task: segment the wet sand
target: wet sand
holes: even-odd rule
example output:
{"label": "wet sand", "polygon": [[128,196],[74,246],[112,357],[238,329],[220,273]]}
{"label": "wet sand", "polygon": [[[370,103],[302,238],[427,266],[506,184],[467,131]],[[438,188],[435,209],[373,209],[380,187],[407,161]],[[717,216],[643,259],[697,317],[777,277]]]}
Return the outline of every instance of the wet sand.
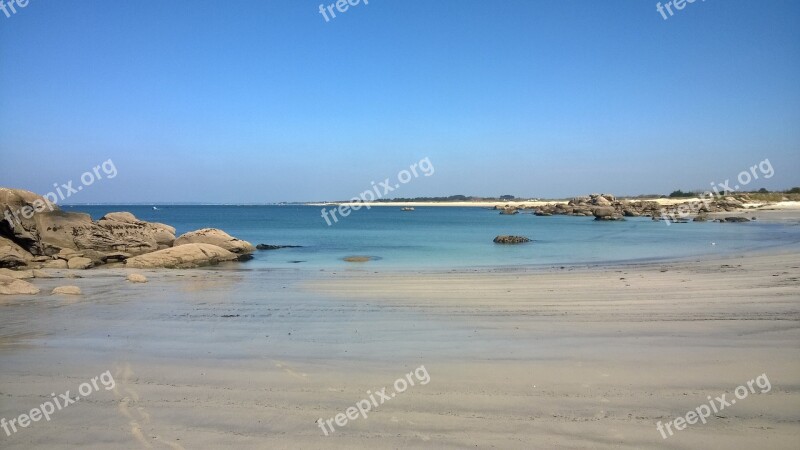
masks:
{"label": "wet sand", "polygon": [[[141,271],[151,280],[145,284],[126,283],[123,269],[80,271],[81,279],[33,279],[44,294],[0,298],[0,417],[11,419],[50,399],[50,393],[76,392],[79,385],[109,369],[117,383],[113,390],[103,389],[8,437],[0,430],[2,448],[454,448],[798,448],[800,427],[800,248],[786,248],[768,253],[719,258],[715,260],[602,267],[395,272],[373,271],[367,263],[332,270],[225,270]],[[769,377],[771,392],[753,394],[701,424],[692,425],[664,441],[656,427],[726,392],[764,373]],[[332,417],[423,364],[431,377],[429,384],[415,386],[325,437],[315,421]],[[66,284],[80,285],[85,295],[74,297],[46,295],[52,287]]]}

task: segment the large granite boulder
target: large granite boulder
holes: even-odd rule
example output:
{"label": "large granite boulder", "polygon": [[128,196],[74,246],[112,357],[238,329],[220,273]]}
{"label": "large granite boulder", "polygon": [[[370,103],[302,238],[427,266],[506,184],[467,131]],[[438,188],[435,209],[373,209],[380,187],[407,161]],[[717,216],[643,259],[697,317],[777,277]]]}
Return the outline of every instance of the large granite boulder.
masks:
{"label": "large granite boulder", "polygon": [[624,220],[623,214],[618,213],[616,209],[612,207],[598,207],[593,210],[593,214],[596,220],[611,221]]}
{"label": "large granite boulder", "polygon": [[0,235],[9,239],[30,253],[39,256],[35,217],[42,212],[57,211],[58,207],[47,199],[32,192],[24,190],[4,188],[0,187]]}
{"label": "large granite boulder", "polygon": [[33,258],[31,254],[12,241],[3,237],[0,237],[0,267],[5,267],[7,268],[23,266],[27,265]]}
{"label": "large granite boulder", "polygon": [[205,228],[199,230],[188,232],[180,236],[175,240],[174,245],[177,246],[193,243],[200,243],[211,244],[222,248],[236,254],[250,254],[255,251],[255,247],[251,243],[233,237],[221,230],[213,228]]}
{"label": "large granite boulder", "polygon": [[63,249],[85,250],[84,249],[92,250],[102,253],[113,253],[122,252],[135,255],[150,252],[158,249],[158,245],[151,235],[144,233],[133,233],[117,235],[108,228],[92,221],[91,217],[87,214],[81,213],[69,213],[61,211],[39,213],[35,216],[40,245],[42,253],[48,255],[55,255]]}
{"label": "large granite boulder", "polygon": [[130,258],[125,261],[126,266],[133,268],[193,268],[217,264],[221,262],[238,260],[239,256],[223,248],[211,244],[203,243],[189,243]]}
{"label": "large granite boulder", "polygon": [[20,279],[4,275],[0,275],[0,295],[11,295],[24,294],[31,295],[40,293],[40,289],[30,283]]}
{"label": "large granite boulder", "polygon": [[136,239],[143,241],[152,242],[160,249],[171,247],[175,240],[175,228],[168,225],[154,222],[148,222],[137,219],[134,215],[128,212],[113,212],[105,215],[96,223],[107,229],[114,235],[125,240]]}

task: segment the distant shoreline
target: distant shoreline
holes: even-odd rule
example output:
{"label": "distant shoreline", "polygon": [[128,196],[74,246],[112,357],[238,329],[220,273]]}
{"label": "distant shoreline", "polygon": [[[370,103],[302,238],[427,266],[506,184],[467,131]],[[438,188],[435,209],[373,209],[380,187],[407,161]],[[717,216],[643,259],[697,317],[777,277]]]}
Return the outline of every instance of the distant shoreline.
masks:
{"label": "distant shoreline", "polygon": [[[416,202],[412,201],[406,202],[319,202],[299,203],[299,205],[325,207],[323,206],[356,205],[375,207],[480,207],[493,208],[497,206],[516,208],[533,208],[551,204],[567,204],[569,200],[539,200],[535,201],[474,201]],[[800,210],[800,201],[781,201],[779,202],[761,202],[745,203],[745,209],[759,209],[763,208],[787,210]],[[643,198],[631,200],[620,199],[624,201],[651,201],[666,206],[701,200],[697,198]]]}

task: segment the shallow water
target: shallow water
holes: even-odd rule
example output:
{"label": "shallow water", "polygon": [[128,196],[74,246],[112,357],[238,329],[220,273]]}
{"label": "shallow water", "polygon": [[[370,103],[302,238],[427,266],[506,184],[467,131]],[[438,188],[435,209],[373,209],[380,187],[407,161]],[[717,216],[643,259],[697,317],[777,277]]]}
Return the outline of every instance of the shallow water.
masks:
{"label": "shallow water", "polygon": [[[104,205],[64,207],[69,211],[86,211],[96,219],[111,211],[130,211],[143,220],[166,223],[176,227],[178,234],[205,227],[221,228],[230,234],[256,244],[299,245],[303,248],[258,251],[245,268],[340,268],[354,265],[341,260],[348,255],[364,255],[377,257],[369,266],[393,269],[595,264],[653,260],[670,260],[781,246],[800,242],[800,226],[758,222],[736,224],[707,222],[668,225],[645,218],[634,218],[621,222],[596,222],[592,218],[564,216],[539,217],[528,214],[506,216],[490,209],[459,207],[420,207],[412,212],[402,212],[399,207],[376,207],[355,211],[329,226],[321,216],[319,206],[157,206]],[[524,235],[532,239],[533,243],[511,246],[494,244],[491,239],[500,234]]]}

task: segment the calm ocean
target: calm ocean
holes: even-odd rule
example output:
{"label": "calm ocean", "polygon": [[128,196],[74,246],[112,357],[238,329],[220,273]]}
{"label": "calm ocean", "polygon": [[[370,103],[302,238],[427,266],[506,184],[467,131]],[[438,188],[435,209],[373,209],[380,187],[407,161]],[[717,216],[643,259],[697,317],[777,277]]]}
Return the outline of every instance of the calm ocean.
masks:
{"label": "calm ocean", "polygon": [[[506,216],[489,209],[460,207],[419,207],[413,212],[400,211],[399,207],[376,207],[356,211],[329,227],[320,215],[320,206],[158,206],[157,211],[151,206],[112,205],[92,206],[64,206],[67,211],[88,212],[95,220],[112,211],[130,211],[142,220],[160,222],[175,226],[178,234],[205,227],[215,227],[254,244],[299,245],[303,248],[256,252],[254,259],[241,266],[247,268],[341,268],[355,266],[341,260],[348,255],[366,255],[381,258],[360,267],[376,267],[399,269],[593,264],[657,260],[670,260],[796,244],[800,241],[800,226],[756,222],[740,224],[708,222],[666,225],[646,218],[633,218],[623,222],[597,222],[589,217],[554,216],[538,217],[528,214]],[[527,236],[535,242],[521,245],[496,245],[491,240],[501,233]]]}

